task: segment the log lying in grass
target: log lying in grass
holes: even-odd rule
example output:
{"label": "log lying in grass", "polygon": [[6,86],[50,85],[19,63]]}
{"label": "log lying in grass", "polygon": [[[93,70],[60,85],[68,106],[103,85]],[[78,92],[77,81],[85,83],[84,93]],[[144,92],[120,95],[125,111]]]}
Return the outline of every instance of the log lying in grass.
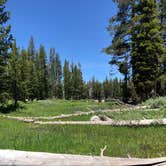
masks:
{"label": "log lying in grass", "polygon": [[49,124],[52,125],[102,125],[119,126],[141,126],[158,125],[166,125],[166,119],[152,119],[136,120],[130,120],[124,121],[126,120],[118,121],[113,120],[107,121],[38,121],[26,119],[18,118],[16,120],[25,122],[30,123],[45,125]]}
{"label": "log lying in grass", "polygon": [[[118,121],[110,120],[112,121],[50,121],[46,122],[40,121],[35,121],[32,123],[36,124],[40,124],[44,125],[48,124],[53,125],[102,125],[119,126],[141,126],[158,125],[166,125],[166,119],[158,119],[160,120],[152,119],[146,119],[142,120],[138,120]],[[24,122],[26,122],[25,120]]]}
{"label": "log lying in grass", "polygon": [[166,157],[160,158],[149,159],[145,159],[131,158],[132,159],[124,158],[105,157],[91,156],[76,155],[62,154],[45,153],[37,152],[27,152],[23,151],[7,150],[0,150],[0,165],[4,165],[6,166],[13,165],[26,166],[30,165],[37,166],[51,166],[49,165],[56,166],[131,166],[135,165],[139,166],[140,165],[155,165],[166,164]]}
{"label": "log lying in grass", "polygon": [[70,114],[62,114],[57,116],[45,117],[25,117],[9,116],[4,115],[1,117],[10,118],[8,119],[13,119],[23,121],[25,120],[26,121],[32,122],[36,120],[49,120],[58,119],[71,117],[76,116],[88,115],[98,113],[116,112],[127,111],[132,111],[142,109],[142,110],[145,109],[150,108],[146,106],[130,106],[130,107],[119,109],[120,108],[116,109],[112,109],[100,110],[93,111],[93,110],[86,112],[82,112]]}

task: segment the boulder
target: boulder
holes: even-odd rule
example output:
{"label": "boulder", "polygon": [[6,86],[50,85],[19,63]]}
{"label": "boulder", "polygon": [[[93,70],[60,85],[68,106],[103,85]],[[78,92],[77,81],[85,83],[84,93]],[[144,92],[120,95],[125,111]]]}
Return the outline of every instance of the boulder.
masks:
{"label": "boulder", "polygon": [[95,115],[91,117],[90,121],[101,121],[99,116]]}

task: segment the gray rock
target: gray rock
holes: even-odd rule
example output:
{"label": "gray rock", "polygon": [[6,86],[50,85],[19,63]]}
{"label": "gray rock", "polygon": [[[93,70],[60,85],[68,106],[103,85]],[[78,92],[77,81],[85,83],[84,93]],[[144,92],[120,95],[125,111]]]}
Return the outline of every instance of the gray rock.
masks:
{"label": "gray rock", "polygon": [[95,115],[91,117],[90,121],[101,121],[99,116]]}

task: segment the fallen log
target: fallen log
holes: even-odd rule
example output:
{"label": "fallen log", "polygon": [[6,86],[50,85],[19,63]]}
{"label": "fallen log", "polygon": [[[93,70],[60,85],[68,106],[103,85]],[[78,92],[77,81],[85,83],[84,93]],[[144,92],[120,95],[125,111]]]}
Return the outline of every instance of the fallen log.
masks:
{"label": "fallen log", "polygon": [[38,124],[45,125],[102,125],[119,126],[142,126],[159,125],[166,125],[166,119],[151,119],[135,120],[118,120],[120,121],[109,119],[111,120],[105,121],[74,121],[39,121],[26,118],[19,117],[15,118],[16,117],[10,117],[10,119],[12,119],[28,123]]}
{"label": "fallen log", "polygon": [[150,107],[144,106],[131,106],[127,108],[125,108],[119,109],[121,108],[113,109],[99,110],[93,111],[93,110],[85,112],[81,112],[77,113],[78,112],[71,114],[63,114],[55,116],[45,117],[40,116],[38,117],[21,117],[17,116],[1,115],[1,117],[12,119],[23,121],[25,120],[26,121],[32,122],[36,120],[50,120],[59,119],[71,117],[76,116],[88,115],[98,113],[116,112],[131,111],[142,109],[143,110],[148,108]]}
{"label": "fallen log", "polygon": [[[48,125],[50,124],[51,125],[102,125],[119,126],[142,126],[159,125],[166,125],[166,119],[146,119],[142,120],[130,120],[124,121],[126,120],[118,121],[113,120],[107,121],[44,121],[46,122],[40,121],[36,121],[32,122],[35,124]],[[30,122],[28,121],[23,121],[26,122]]]}
{"label": "fallen log", "polygon": [[13,150],[0,150],[0,165],[10,166],[14,165],[19,166],[66,166],[134,166],[145,165],[143,166],[150,165],[155,165],[166,164],[166,157],[160,158],[147,159],[131,158],[130,159],[126,158],[103,157],[95,156],[72,155],[68,154],[55,154],[51,153],[35,152],[17,151]]}

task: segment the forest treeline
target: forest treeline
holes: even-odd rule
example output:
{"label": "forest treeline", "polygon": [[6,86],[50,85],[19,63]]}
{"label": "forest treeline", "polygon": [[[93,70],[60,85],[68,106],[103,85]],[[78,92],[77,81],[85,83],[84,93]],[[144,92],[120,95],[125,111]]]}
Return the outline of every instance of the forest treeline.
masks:
{"label": "forest treeline", "polygon": [[49,98],[65,99],[69,100],[72,99],[76,100],[83,99],[99,99],[97,100],[114,98],[122,100],[126,102],[131,102],[136,103],[145,100],[149,97],[166,94],[166,57],[165,53],[166,39],[166,4],[165,0],[155,1],[157,0],[125,0],[127,1],[114,0],[118,7],[118,11],[116,15],[110,19],[108,30],[113,38],[110,45],[104,50],[107,54],[111,55],[110,65],[117,65],[119,70],[124,76],[123,81],[117,78],[113,79],[106,78],[102,83],[93,77],[90,81],[84,82],[80,63],[76,64],[67,60],[62,62],[59,54],[55,50],[54,48],[50,48],[49,55],[42,44],[37,50],[32,36],[27,49],[20,49],[11,33],[11,26],[6,24],[10,17],[10,13],[5,10],[5,6],[6,0],[0,0],[0,81],[0,106],[6,104],[9,100],[13,100],[16,106],[18,101],[35,100],[33,99],[41,100]]}
{"label": "forest treeline", "polygon": [[[109,22],[108,31],[113,38],[110,45],[104,50],[107,54],[111,55],[111,59],[110,64],[118,66],[119,71],[123,74],[124,78],[123,91],[123,100],[127,102],[130,97],[135,102],[139,102],[147,99],[153,96],[166,95],[166,0],[113,0],[116,4],[118,8],[117,14],[111,18]],[[128,93],[130,88],[132,93]]]}
{"label": "forest treeline", "polygon": [[16,102],[19,100],[23,101],[36,99],[41,100],[49,98],[65,99],[69,100],[72,99],[76,100],[83,99],[96,99],[100,100],[103,98],[116,97],[120,97],[121,81],[117,79],[111,80],[106,79],[102,84],[94,78],[86,83],[83,79],[81,67],[79,63],[77,64],[71,63],[68,61],[61,62],[60,55],[56,52],[54,48],[50,49],[49,55],[47,55],[44,45],[40,45],[39,50],[35,49],[34,39],[31,37],[28,48],[26,49],[19,49],[16,44],[15,40],[11,50],[8,66],[9,86],[9,94]]}

